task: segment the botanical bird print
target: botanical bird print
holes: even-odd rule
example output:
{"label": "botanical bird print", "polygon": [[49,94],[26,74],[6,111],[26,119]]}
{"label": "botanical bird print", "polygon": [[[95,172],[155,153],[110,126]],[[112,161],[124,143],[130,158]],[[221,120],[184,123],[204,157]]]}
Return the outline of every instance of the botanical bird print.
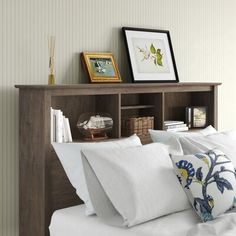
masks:
{"label": "botanical bird print", "polygon": [[145,48],[143,48],[137,47],[140,53],[142,53],[143,57],[142,61],[147,60],[150,58],[151,54],[149,50],[148,50],[146,45],[145,44]]}
{"label": "botanical bird print", "polygon": [[148,48],[146,44],[145,47],[146,48],[142,48],[138,46],[137,45],[137,49],[142,55],[142,57],[141,61],[148,60],[155,64],[156,66],[160,66],[163,67],[163,54],[160,48],[154,46],[153,42]]}

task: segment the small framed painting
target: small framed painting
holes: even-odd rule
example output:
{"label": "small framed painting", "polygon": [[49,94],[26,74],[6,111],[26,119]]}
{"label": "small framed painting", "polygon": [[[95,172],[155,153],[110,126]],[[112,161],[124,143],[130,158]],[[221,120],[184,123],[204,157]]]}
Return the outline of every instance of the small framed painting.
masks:
{"label": "small framed painting", "polygon": [[203,128],[207,126],[207,107],[203,106],[201,107],[192,107],[192,127],[195,128]]}
{"label": "small framed painting", "polygon": [[179,82],[178,75],[173,52],[170,35],[169,31],[162,30],[158,30],[135,28],[123,27],[122,29],[124,34],[129,58],[129,61],[133,77],[133,82],[167,82],[165,83],[174,82]]}
{"label": "small framed painting", "polygon": [[81,55],[83,64],[84,64],[86,71],[87,72],[91,82],[121,82],[121,79],[120,74],[115,61],[114,57],[112,53],[93,53],[83,52]]}
{"label": "small framed painting", "polygon": [[206,106],[193,106],[189,107],[186,107],[186,123],[189,128],[205,128],[208,124],[208,107]]}

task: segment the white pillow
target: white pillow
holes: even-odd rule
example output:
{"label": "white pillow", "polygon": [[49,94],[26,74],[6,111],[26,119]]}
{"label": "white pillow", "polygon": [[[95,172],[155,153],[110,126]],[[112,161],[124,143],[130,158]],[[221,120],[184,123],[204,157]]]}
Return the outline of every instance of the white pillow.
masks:
{"label": "white pillow", "polygon": [[183,155],[183,152],[180,141],[178,140],[182,137],[193,137],[207,135],[217,133],[216,129],[211,126],[209,126],[204,129],[200,131],[196,132],[175,132],[159,130],[149,130],[150,135],[153,142],[158,142],[163,143],[169,147],[169,152],[174,155]]}
{"label": "white pillow", "polygon": [[[82,153],[87,160],[108,197],[115,208],[123,218],[123,222],[119,219],[113,219],[108,217],[104,218],[113,224],[118,225],[114,223],[117,220],[122,224],[129,227],[167,214],[184,210],[190,207],[188,200],[177,180],[175,176],[167,148],[163,144],[154,143],[143,146],[123,149],[123,150],[114,149],[102,150],[83,150]],[[98,213],[99,217],[103,215],[102,213]],[[114,217],[118,217],[116,213]],[[100,209],[102,212],[103,208]]]}
{"label": "white pillow", "polygon": [[178,178],[196,212],[204,222],[215,219],[219,215],[236,206],[236,173],[231,162],[222,151],[215,149],[204,153],[198,153],[194,155],[176,156],[172,156],[173,164]]}
{"label": "white pillow", "polygon": [[209,135],[217,133],[217,131],[213,126],[209,125],[209,126],[197,132],[199,133],[205,136],[205,135]]}
{"label": "white pillow", "polygon": [[231,130],[229,131],[225,131],[221,133],[224,134],[228,137],[235,141],[236,141],[236,130]]}
{"label": "white pillow", "polygon": [[85,178],[84,173],[81,157],[81,149],[105,149],[109,148],[116,149],[121,149],[129,147],[138,146],[142,146],[140,139],[135,134],[133,136],[119,140],[113,141],[99,142],[89,143],[83,142],[85,143],[54,143],[52,144],[56,153],[57,153],[59,159],[66,173],[68,178],[72,185],[76,190],[77,195],[83,200],[86,206],[86,215],[91,215],[95,213],[94,208],[91,202],[89,195]]}
{"label": "white pillow", "polygon": [[230,159],[236,168],[236,141],[235,141],[227,135],[224,133],[217,133],[211,135],[196,137],[181,137],[180,140],[181,145],[183,149],[183,151],[185,155],[194,154],[200,152],[206,152],[209,150],[217,148],[224,152]]}

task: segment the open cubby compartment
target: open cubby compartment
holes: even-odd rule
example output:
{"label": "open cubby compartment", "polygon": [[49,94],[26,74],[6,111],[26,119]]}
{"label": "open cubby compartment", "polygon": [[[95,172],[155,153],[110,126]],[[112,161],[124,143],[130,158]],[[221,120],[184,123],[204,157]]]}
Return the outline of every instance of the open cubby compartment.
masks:
{"label": "open cubby compartment", "polygon": [[135,117],[154,116],[154,128],[159,130],[162,126],[163,121],[162,116],[163,118],[162,109],[162,102],[163,100],[162,93],[140,93],[138,94],[121,94],[121,119],[125,119],[133,117]]}
{"label": "open cubby compartment", "polygon": [[164,120],[177,120],[186,121],[186,117],[185,108],[188,106],[207,106],[208,108],[208,125],[213,125],[215,124],[214,109],[214,95],[211,91],[207,91],[201,92],[203,91],[199,92],[178,92],[164,93]]}
{"label": "open cubby compartment", "polygon": [[[133,94],[121,94],[121,106],[124,110],[127,107],[132,109],[133,107],[134,109],[136,105],[138,109],[140,105],[141,105],[149,107],[153,107],[155,104],[155,99],[158,95],[162,95],[161,94],[151,93],[138,93],[140,94],[135,93]],[[145,108],[144,106],[143,108]]]}
{"label": "open cubby compartment", "polygon": [[52,96],[51,101],[51,105],[53,109],[58,109],[62,110],[64,115],[69,118],[70,124],[73,140],[79,140],[83,137],[79,132],[77,125],[78,120],[81,114],[89,112],[98,113],[107,113],[111,115],[113,119],[113,127],[112,131],[108,134],[109,138],[119,138],[119,98],[118,94],[109,94],[107,95],[87,95],[65,96]]}

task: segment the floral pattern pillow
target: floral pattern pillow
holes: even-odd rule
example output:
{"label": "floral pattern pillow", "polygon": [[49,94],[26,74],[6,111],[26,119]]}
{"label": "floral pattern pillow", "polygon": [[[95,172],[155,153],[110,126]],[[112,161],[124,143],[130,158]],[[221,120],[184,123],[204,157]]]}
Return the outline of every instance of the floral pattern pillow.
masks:
{"label": "floral pattern pillow", "polygon": [[199,153],[194,155],[176,156],[171,156],[176,174],[190,201],[194,209],[204,222],[215,219],[219,215],[236,206],[236,170],[231,162],[224,153],[219,150],[214,149],[209,151],[206,153]]}

